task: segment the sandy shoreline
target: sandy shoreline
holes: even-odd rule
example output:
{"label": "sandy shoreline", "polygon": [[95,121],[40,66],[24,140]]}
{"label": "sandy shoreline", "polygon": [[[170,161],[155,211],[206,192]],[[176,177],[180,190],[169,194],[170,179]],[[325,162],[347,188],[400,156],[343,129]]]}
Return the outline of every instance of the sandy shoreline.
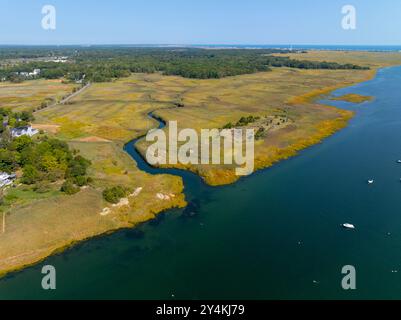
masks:
{"label": "sandy shoreline", "polygon": [[0,279],[12,273],[19,272],[29,267],[37,265],[51,256],[62,253],[80,243],[96,238],[111,234],[117,231],[133,228],[141,224],[156,218],[157,215],[172,209],[175,208],[179,208],[184,206],[185,200],[181,197],[177,196],[175,200],[168,203],[166,202],[165,208],[156,213],[148,210],[148,212],[141,215],[140,219],[134,222],[127,222],[118,226],[103,231],[98,233],[94,232],[71,241],[53,245],[53,246],[30,251],[17,255],[9,257],[0,261]]}

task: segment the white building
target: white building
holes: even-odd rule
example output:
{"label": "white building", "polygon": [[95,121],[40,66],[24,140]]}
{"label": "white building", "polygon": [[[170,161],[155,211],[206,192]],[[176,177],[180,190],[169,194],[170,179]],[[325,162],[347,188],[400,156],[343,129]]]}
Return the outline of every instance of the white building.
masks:
{"label": "white building", "polygon": [[68,57],[64,56],[62,57],[55,57],[51,59],[45,61],[48,62],[63,63],[69,62],[68,61]]}
{"label": "white building", "polygon": [[17,179],[15,174],[10,174],[2,172],[0,172],[0,188],[7,186],[12,184],[13,180]]}
{"label": "white building", "polygon": [[41,69],[34,69],[33,72],[22,72],[16,73],[23,77],[27,78],[31,77],[35,77],[39,75],[40,75],[41,71]]}
{"label": "white building", "polygon": [[39,130],[35,129],[34,129],[30,126],[26,126],[22,127],[14,128],[11,130],[11,134],[13,138],[21,137],[22,136],[26,135],[31,137],[39,133]]}
{"label": "white building", "polygon": [[30,72],[29,75],[30,76],[34,77],[40,75],[41,71],[41,69],[34,69],[33,72]]}

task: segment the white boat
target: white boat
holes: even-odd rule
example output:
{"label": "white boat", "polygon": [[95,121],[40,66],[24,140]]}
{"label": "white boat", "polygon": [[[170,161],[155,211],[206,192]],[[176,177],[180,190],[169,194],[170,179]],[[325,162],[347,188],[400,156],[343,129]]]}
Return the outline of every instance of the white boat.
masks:
{"label": "white boat", "polygon": [[342,225],[344,228],[349,229],[355,229],[355,226],[352,224],[346,223]]}
{"label": "white boat", "polygon": [[373,184],[374,182],[373,178],[372,180],[371,178],[369,181],[368,179],[368,184]]}
{"label": "white boat", "polygon": [[398,160],[397,163],[401,164],[401,160]]}

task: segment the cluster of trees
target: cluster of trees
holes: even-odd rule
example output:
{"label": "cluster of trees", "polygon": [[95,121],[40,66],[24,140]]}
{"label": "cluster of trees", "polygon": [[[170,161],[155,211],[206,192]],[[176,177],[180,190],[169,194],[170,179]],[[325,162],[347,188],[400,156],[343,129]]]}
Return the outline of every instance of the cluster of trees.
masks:
{"label": "cluster of trees", "polygon": [[125,197],[129,194],[129,190],[126,188],[122,186],[113,186],[115,187],[107,188],[103,191],[103,197],[106,201],[110,203],[117,204],[121,199]]}
{"label": "cluster of trees", "polygon": [[325,61],[321,62],[302,60],[297,60],[291,59],[287,57],[281,57],[269,56],[269,65],[273,67],[286,67],[304,69],[321,69],[344,70],[350,69],[359,70],[368,70],[370,67],[365,67],[352,64],[341,64],[334,62],[327,62]]}
{"label": "cluster of trees", "polygon": [[[188,48],[123,48],[111,47],[73,48],[68,47],[64,49],[58,49],[58,54],[70,56],[68,63],[46,62],[42,60],[27,60],[27,62],[13,65],[7,65],[0,68],[0,77],[16,81],[21,81],[15,73],[36,69],[41,69],[41,78],[52,79],[64,77],[71,81],[82,79],[83,74],[87,75],[85,81],[100,82],[107,82],[113,79],[127,76],[133,72],[151,73],[160,72],[166,75],[176,75],[191,78],[203,79],[216,78],[267,71],[272,67],[286,67],[308,69],[369,69],[358,65],[294,60],[284,56],[280,57],[271,55],[275,53],[289,53],[285,50],[261,49],[254,50],[238,49],[218,49],[212,50]],[[41,50],[33,49],[31,56],[36,59],[40,51],[45,57],[54,56],[54,49],[45,48]],[[29,56],[29,49],[25,49],[23,56]]]}
{"label": "cluster of trees", "polygon": [[14,128],[25,126],[27,125],[34,120],[34,117],[32,113],[33,112],[25,111],[13,113],[10,109],[0,107],[0,134],[4,132],[5,131],[7,127]]}
{"label": "cluster of trees", "polygon": [[265,137],[266,133],[266,129],[264,127],[260,127],[255,134],[255,139],[258,140],[259,140]]}
{"label": "cluster of trees", "polygon": [[11,173],[21,169],[22,173],[21,182],[28,185],[35,185],[35,189],[45,191],[47,187],[50,183],[65,179],[64,183],[61,190],[69,194],[79,191],[79,187],[87,184],[92,181],[87,175],[87,170],[91,163],[81,156],[75,151],[71,151],[67,143],[59,140],[42,136],[35,139],[28,136],[23,136],[11,139],[3,132],[0,142],[0,171]]}
{"label": "cluster of trees", "polygon": [[68,194],[73,194],[77,193],[80,189],[80,187],[87,185],[92,182],[92,178],[87,176],[87,171],[92,162],[79,155],[73,158],[68,164],[67,168],[65,172],[65,177],[66,179],[61,188],[61,192],[62,191]]}
{"label": "cluster of trees", "polygon": [[230,122],[223,127],[223,129],[229,129],[246,126],[259,120],[261,118],[258,116],[253,116],[251,115],[247,117],[241,117],[239,121],[238,120],[236,124],[234,124]]}

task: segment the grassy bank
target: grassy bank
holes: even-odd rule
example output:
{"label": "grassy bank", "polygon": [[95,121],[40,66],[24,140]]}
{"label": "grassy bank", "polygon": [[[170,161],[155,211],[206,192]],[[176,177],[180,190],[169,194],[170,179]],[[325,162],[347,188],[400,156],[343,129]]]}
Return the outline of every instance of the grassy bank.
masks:
{"label": "grassy bank", "polygon": [[[177,121],[179,129],[188,128],[193,128],[199,132],[202,129],[222,128],[227,123],[236,123],[240,118],[251,115],[265,117],[278,117],[283,114],[290,119],[290,124],[268,132],[263,139],[256,141],[255,148],[255,170],[269,167],[281,160],[287,159],[309,146],[319,143],[327,137],[346,126],[353,113],[317,103],[315,101],[329,96],[331,92],[337,89],[372,79],[376,74],[376,70],[360,71],[297,70],[280,68],[268,73],[235,77],[215,81],[211,80],[198,82],[196,86],[188,88],[180,95],[176,96],[184,108],[162,108],[154,113],[166,121]],[[177,168],[189,170],[201,176],[209,185],[216,186],[233,183],[239,179],[235,172],[235,167],[231,165],[164,165],[163,167]],[[176,84],[182,81],[181,79],[167,78],[154,79],[152,86],[147,83],[147,87],[161,88],[168,81]],[[148,144],[142,140],[138,145],[138,149],[144,156]],[[169,130],[168,125],[165,129],[167,135]]]}

